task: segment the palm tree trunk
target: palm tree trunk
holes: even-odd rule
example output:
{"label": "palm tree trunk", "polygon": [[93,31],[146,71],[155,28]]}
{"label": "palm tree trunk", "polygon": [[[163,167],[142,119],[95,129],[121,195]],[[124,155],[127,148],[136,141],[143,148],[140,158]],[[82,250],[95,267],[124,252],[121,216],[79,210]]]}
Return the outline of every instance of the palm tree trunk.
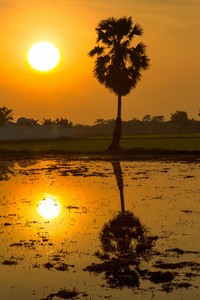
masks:
{"label": "palm tree trunk", "polygon": [[109,145],[108,150],[119,150],[121,149],[120,145],[121,131],[121,98],[122,98],[120,94],[118,94],[118,106],[117,117],[115,123],[115,127],[111,144]]}

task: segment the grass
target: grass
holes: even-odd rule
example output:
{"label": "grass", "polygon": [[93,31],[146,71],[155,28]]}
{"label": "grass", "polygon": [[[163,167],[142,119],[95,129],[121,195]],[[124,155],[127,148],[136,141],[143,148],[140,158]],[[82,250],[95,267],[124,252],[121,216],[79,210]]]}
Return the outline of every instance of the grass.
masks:
{"label": "grass", "polygon": [[41,151],[62,151],[82,153],[93,152],[100,152],[106,150],[109,145],[109,140],[91,140],[85,139],[83,140],[75,139],[73,140],[60,141],[58,140],[46,141],[28,142],[8,143],[0,144],[0,149],[3,149],[11,151],[32,151],[36,152]]}
{"label": "grass", "polygon": [[123,139],[121,144],[123,148],[128,149],[137,147],[142,148],[146,150],[153,149],[169,150],[186,151],[200,151],[200,136],[199,138],[191,137],[181,137],[177,138],[173,137],[160,138],[156,137],[158,138],[153,138],[133,139]]}
{"label": "grass", "polygon": [[[105,151],[108,147],[111,141],[111,137],[97,137],[99,138],[82,139],[39,141],[8,142],[0,142],[0,151],[30,151],[39,152],[43,151],[47,152],[54,151],[77,153],[100,152]],[[126,150],[130,150],[134,148],[142,148],[145,150],[153,150],[157,149],[169,151],[200,151],[200,134],[186,134],[184,135],[156,135],[134,136],[123,136],[121,140],[121,145],[122,149]]]}
{"label": "grass", "polygon": [[[181,138],[200,138],[200,133],[193,133],[189,134],[187,133],[185,134],[157,134],[139,135],[132,135],[124,136],[124,134],[121,138],[122,140],[125,139],[166,139],[170,138],[174,139]],[[91,139],[111,139],[111,137],[94,137]]]}

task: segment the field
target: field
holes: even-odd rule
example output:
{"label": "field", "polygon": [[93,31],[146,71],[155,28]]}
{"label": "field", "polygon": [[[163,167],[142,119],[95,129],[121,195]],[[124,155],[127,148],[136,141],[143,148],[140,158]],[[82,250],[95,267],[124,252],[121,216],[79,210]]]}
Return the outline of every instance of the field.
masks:
{"label": "field", "polygon": [[[0,150],[17,151],[33,151],[37,152],[44,151],[58,151],[78,153],[99,152],[105,151],[108,147],[111,141],[111,137],[95,137],[97,138],[79,139],[60,140],[36,141],[5,142],[0,142]],[[157,149],[169,151],[200,151],[200,134],[179,134],[175,135],[155,135],[133,136],[123,136],[121,139],[121,146],[123,150],[129,150],[134,149],[141,148],[145,150],[152,150]]]}
{"label": "field", "polygon": [[200,203],[199,199],[200,160],[185,161],[176,159],[146,160],[125,160],[117,159],[103,160],[104,155],[71,155],[60,154],[51,156],[33,156],[10,160],[9,155],[0,161],[0,257],[1,299],[10,300],[33,300],[80,299],[101,300],[105,299],[116,300],[148,299],[177,300],[200,299],[200,237],[199,233],[200,223]]}

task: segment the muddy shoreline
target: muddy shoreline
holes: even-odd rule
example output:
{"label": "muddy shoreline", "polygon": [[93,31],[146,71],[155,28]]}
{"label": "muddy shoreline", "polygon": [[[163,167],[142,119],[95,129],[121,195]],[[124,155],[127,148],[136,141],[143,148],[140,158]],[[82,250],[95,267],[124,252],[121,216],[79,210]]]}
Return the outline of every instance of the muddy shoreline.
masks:
{"label": "muddy shoreline", "polygon": [[76,160],[107,161],[160,161],[177,161],[196,162],[200,162],[200,151],[183,151],[159,150],[161,149],[155,150],[134,149],[132,150],[123,150],[115,152],[110,152],[106,151],[100,152],[85,152],[87,153],[80,152],[58,151],[54,150],[42,151],[29,151],[25,150],[19,151],[11,151],[2,149],[0,152],[0,161],[8,160],[9,161],[15,160],[34,159],[51,159],[60,158],[64,157],[70,160]]}

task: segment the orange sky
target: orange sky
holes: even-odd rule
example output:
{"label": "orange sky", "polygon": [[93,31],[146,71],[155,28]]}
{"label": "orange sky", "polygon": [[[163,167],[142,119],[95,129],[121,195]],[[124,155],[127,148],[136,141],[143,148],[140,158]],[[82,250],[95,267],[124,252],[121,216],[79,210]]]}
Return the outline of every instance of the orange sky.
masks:
{"label": "orange sky", "polygon": [[[74,123],[91,124],[98,118],[110,119],[116,117],[117,103],[115,95],[110,93],[105,87],[99,84],[92,74],[94,60],[88,57],[87,53],[93,48],[96,40],[95,27],[101,19],[112,17],[132,16],[133,21],[139,23],[144,29],[144,34],[141,39],[147,46],[148,55],[151,60],[151,68],[143,73],[143,78],[129,95],[123,98],[122,111],[122,118],[127,121],[135,117],[141,119],[145,114],[158,115],[164,115],[168,120],[171,114],[177,110],[186,110],[190,118],[198,119],[198,114],[200,107],[200,61],[199,57],[200,49],[200,0],[122,0],[71,1],[65,0],[0,0],[0,107],[5,105],[14,112],[15,121],[20,117],[24,117],[37,119],[62,117],[70,120]],[[26,54],[31,44],[43,40],[54,43],[62,53],[62,62],[56,69],[50,72],[37,72],[30,68],[26,61]]]}

